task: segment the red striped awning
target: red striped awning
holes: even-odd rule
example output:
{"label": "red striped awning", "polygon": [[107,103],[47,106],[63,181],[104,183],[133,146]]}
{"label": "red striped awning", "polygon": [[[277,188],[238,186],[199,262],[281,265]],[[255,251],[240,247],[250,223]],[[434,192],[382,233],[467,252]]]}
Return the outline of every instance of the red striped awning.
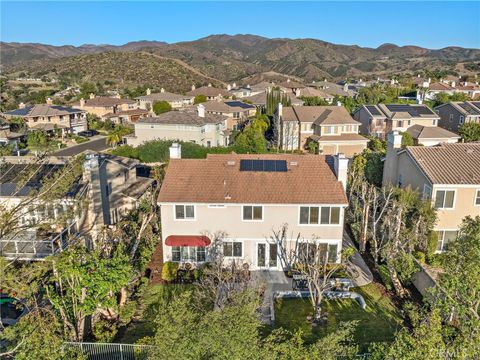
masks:
{"label": "red striped awning", "polygon": [[171,235],[166,238],[165,244],[169,246],[191,246],[204,247],[210,245],[211,241],[207,236],[195,235]]}

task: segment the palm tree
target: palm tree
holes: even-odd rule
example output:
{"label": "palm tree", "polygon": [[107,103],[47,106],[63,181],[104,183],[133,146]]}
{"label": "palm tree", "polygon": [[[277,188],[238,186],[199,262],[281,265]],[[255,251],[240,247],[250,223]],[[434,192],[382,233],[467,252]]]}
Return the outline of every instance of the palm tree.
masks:
{"label": "palm tree", "polygon": [[115,146],[122,141],[123,136],[121,132],[119,131],[112,131],[107,135],[106,140],[107,144],[113,147],[117,147]]}

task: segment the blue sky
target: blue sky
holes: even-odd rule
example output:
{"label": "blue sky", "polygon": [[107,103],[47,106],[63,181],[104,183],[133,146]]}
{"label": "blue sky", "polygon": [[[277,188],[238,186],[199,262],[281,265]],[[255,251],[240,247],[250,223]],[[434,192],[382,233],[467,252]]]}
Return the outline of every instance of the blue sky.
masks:
{"label": "blue sky", "polygon": [[103,43],[120,44],[137,40],[155,40],[171,42],[194,40],[207,35],[224,33],[228,34],[247,33],[269,37],[314,38],[340,44],[355,44],[368,47],[376,47],[386,42],[401,45],[416,45],[431,48],[440,48],[451,45],[480,48],[480,1],[464,2],[394,2],[390,1],[378,2],[285,2],[235,2],[231,1],[225,2],[80,2],[8,2],[1,0],[1,41],[36,42],[58,45],[68,44],[79,45],[86,43],[99,44]]}

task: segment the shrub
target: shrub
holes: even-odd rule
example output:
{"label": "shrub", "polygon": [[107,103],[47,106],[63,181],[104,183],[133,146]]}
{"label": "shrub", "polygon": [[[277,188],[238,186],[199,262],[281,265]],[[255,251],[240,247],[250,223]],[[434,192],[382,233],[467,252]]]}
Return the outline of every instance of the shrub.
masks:
{"label": "shrub", "polygon": [[171,282],[175,280],[176,280],[177,276],[178,266],[179,268],[178,263],[170,261],[168,261],[163,264],[162,271],[162,279],[167,282]]}
{"label": "shrub", "polygon": [[172,108],[170,104],[166,101],[158,101],[153,104],[153,110],[156,115],[158,115],[172,110]]}
{"label": "shrub", "polygon": [[391,280],[390,273],[387,266],[383,264],[378,267],[379,273],[382,280],[387,290],[392,290],[393,288],[393,284]]}
{"label": "shrub", "polygon": [[424,252],[420,251],[417,251],[413,254],[416,259],[417,259],[419,263],[424,264],[426,259],[426,256]]}
{"label": "shrub", "polygon": [[207,99],[205,95],[198,95],[196,96],[195,96],[194,100],[194,104],[197,104],[202,103],[207,101]]}
{"label": "shrub", "polygon": [[394,265],[397,272],[400,280],[406,285],[410,284],[412,275],[419,270],[414,260],[414,257],[410,254],[405,254],[395,259]]}

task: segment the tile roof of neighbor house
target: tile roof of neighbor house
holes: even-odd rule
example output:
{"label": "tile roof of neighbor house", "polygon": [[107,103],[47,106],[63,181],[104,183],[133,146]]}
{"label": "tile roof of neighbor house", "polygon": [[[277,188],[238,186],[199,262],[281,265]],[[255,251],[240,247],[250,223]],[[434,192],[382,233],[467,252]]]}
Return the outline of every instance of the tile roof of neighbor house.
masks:
{"label": "tile roof of neighbor house", "polygon": [[376,105],[365,105],[356,110],[357,111],[362,108],[364,108],[374,117],[386,117],[390,119],[410,119],[414,118],[419,119],[439,119],[439,116],[432,110],[424,104],[380,104]]}
{"label": "tile roof of neighbor house", "polygon": [[[267,102],[267,94],[266,92],[262,92],[248,97],[243,98],[243,100],[247,100],[251,102],[252,102],[252,104],[261,106],[265,106]],[[305,104],[303,100],[299,99],[292,93],[287,93],[286,95],[288,96],[291,104],[295,106],[301,105]]]}
{"label": "tile roof of neighbor house", "polygon": [[202,87],[194,89],[194,90],[187,92],[187,95],[195,96],[200,95],[204,95],[210,97],[214,97],[220,95],[226,97],[230,96],[229,92],[225,89],[217,88],[210,86],[202,86]]}
{"label": "tile roof of neighbor house", "polygon": [[[253,105],[242,102],[243,101],[232,100],[218,101],[215,100],[202,103],[204,106],[206,111],[220,112],[225,113],[240,112],[250,110],[254,110],[255,106]],[[198,105],[194,105],[195,108]]]}
{"label": "tile roof of neighbor house", "polygon": [[322,90],[311,87],[305,87],[300,90],[300,96],[311,97],[319,97],[325,99],[330,99],[334,96]]}
{"label": "tile roof of neighbor house", "polygon": [[270,89],[274,87],[275,85],[274,83],[266,81],[262,81],[258,83],[251,86],[251,90],[254,91],[264,91],[270,88]]}
{"label": "tile roof of neighbor house", "polygon": [[[123,104],[135,104],[136,102],[135,100],[129,99],[125,99],[113,97],[96,97],[94,98],[85,100],[85,106],[90,107],[110,107],[117,106]],[[76,106],[80,105],[76,102]]]}
{"label": "tile roof of neighbor house", "polygon": [[414,160],[433,184],[445,184],[480,185],[480,143],[456,143],[454,144],[443,144],[431,147],[413,146],[407,147],[406,151]]}
{"label": "tile roof of neighbor house", "polygon": [[139,119],[137,123],[164,124],[174,124],[191,125],[202,126],[206,124],[216,124],[224,122],[228,118],[222,115],[205,113],[205,117],[200,117],[196,111],[174,111],[176,110],[163,113],[154,117],[147,117]]}
{"label": "tile roof of neighbor house", "polygon": [[353,119],[346,109],[342,106],[297,106],[295,107],[283,107],[283,121],[289,121],[312,122],[318,125],[355,124],[361,124]]}
{"label": "tile roof of neighbor house", "polygon": [[454,89],[450,85],[443,83],[437,82],[429,85],[429,90],[440,91],[450,91]]}
{"label": "tile roof of neighbor house", "polygon": [[177,101],[190,100],[194,98],[194,96],[192,95],[185,95],[177,94],[165,91],[163,92],[155,93],[149,94],[151,95],[140,96],[134,99],[150,101],[163,101],[172,102]]}
{"label": "tile roof of neighbor house", "polygon": [[406,131],[408,133],[415,139],[448,139],[455,138],[459,140],[460,136],[443,128],[435,126],[424,126],[417,124],[409,127]]}
{"label": "tile roof of neighbor house", "polygon": [[3,114],[8,116],[29,117],[43,117],[64,115],[68,115],[74,113],[83,113],[86,111],[70,107],[66,107],[59,105],[37,104],[38,105],[27,106],[17,109],[5,112]]}
{"label": "tile roof of neighbor house", "polygon": [[290,80],[288,80],[277,84],[277,86],[289,89],[305,88],[305,85],[299,82]]}
{"label": "tile roof of neighbor house", "polygon": [[102,116],[102,117],[107,118],[111,118],[120,116],[124,115],[125,116],[146,115],[148,115],[150,112],[148,110],[142,109],[131,109],[129,110],[119,111],[115,113],[108,113]]}
{"label": "tile roof of neighbor house", "polygon": [[[229,154],[208,154],[206,159],[172,159],[169,164],[168,169],[161,188],[158,202],[232,203],[263,204],[347,204],[346,196],[342,186],[331,169],[331,157],[319,155],[308,155],[272,154],[264,155],[252,154],[244,155],[233,153]],[[249,171],[240,171],[240,161],[243,159],[285,160],[287,164],[287,171],[283,172]]]}
{"label": "tile roof of neighbor house", "polygon": [[363,142],[367,143],[369,140],[363,136],[359,135],[360,134],[348,133],[343,133],[345,134],[337,135],[329,135],[323,136],[315,135],[311,135],[310,138],[316,141],[323,142],[339,142],[346,141],[350,142],[354,141]]}

